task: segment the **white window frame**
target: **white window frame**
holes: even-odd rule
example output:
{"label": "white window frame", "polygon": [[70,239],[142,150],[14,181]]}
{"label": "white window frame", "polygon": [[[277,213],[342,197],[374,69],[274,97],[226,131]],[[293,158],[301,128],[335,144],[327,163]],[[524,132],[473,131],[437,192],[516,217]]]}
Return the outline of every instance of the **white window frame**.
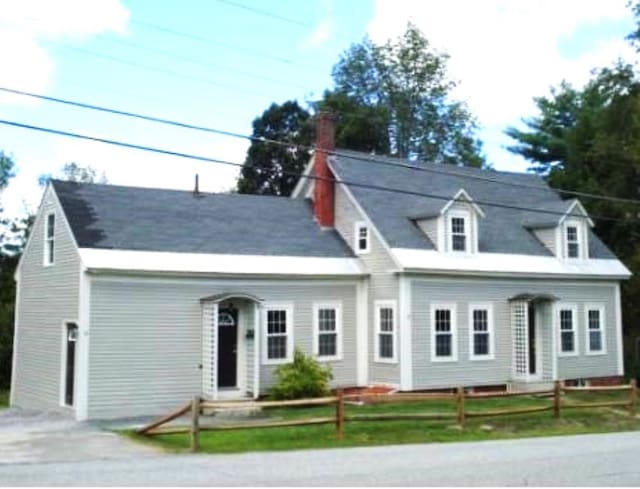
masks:
{"label": "white window frame", "polygon": [[[570,357],[579,355],[578,320],[579,322],[578,313],[578,306],[573,304],[560,303],[557,307],[556,311],[557,317],[557,339],[558,349],[557,353],[558,357]],[[573,345],[575,350],[571,351],[562,351],[562,324],[561,311],[568,310],[572,311],[572,330],[574,338]]]}
{"label": "white window frame", "polygon": [[[354,250],[356,254],[366,254],[370,253],[371,249],[371,227],[364,221],[358,221],[354,223]],[[366,248],[360,248],[360,230],[366,230]]]}
{"label": "white window frame", "polygon": [[[489,303],[473,303],[469,305],[468,315],[469,337],[469,358],[474,361],[491,360],[495,359],[494,317],[493,310],[493,304]],[[474,314],[476,310],[487,310],[487,333],[489,337],[488,342],[489,353],[482,355],[476,355],[474,345],[475,345]]]}
{"label": "white window frame", "polygon": [[[604,355],[607,353],[605,328],[605,306],[601,303],[590,303],[584,306],[585,341],[585,351],[587,355]],[[600,324],[599,332],[600,331],[602,350],[591,350],[590,340],[589,313],[591,310],[599,310]]]}
{"label": "white window frame", "polygon": [[[294,308],[292,303],[266,303],[263,308],[262,315],[262,328],[263,332],[262,337],[262,363],[265,365],[276,365],[289,363],[293,362],[294,335]],[[279,311],[281,310],[286,311],[286,338],[287,354],[285,358],[279,359],[272,359],[268,358],[268,311]]]}
{"label": "white window frame", "polygon": [[[445,231],[447,238],[447,251],[451,253],[460,254],[471,254],[476,247],[472,241],[473,237],[473,219],[470,211],[462,210],[452,210],[447,212],[445,220]],[[465,250],[453,250],[453,218],[460,218],[464,220]]]}
{"label": "white window frame", "polygon": [[[382,363],[398,363],[398,350],[399,346],[398,341],[398,324],[397,301],[393,300],[380,300],[374,302],[375,325],[374,358],[375,362]],[[387,332],[381,332],[380,309],[388,308],[392,309],[393,327],[392,335],[393,343],[393,357],[381,357],[379,354],[380,340],[380,334],[390,334]]]}
{"label": "white window frame", "polygon": [[[320,361],[331,361],[342,360],[343,356],[343,350],[342,303],[338,301],[332,302],[319,302],[313,304],[313,313],[314,317],[313,322],[313,350],[317,360]],[[336,327],[335,331],[336,335],[336,355],[320,355],[319,350],[319,337],[321,333],[319,326],[319,311],[325,309],[331,309],[335,310],[335,315]]]}
{"label": "white window frame", "polygon": [[[44,225],[43,242],[44,247],[43,250],[43,264],[45,267],[54,265],[55,261],[55,235],[57,223],[55,212],[50,212],[45,215]],[[53,220],[53,234],[49,237],[49,220],[52,216]],[[52,247],[52,251],[50,254],[50,247]]]}
{"label": "white window frame", "polygon": [[[585,255],[584,224],[581,222],[574,220],[566,220],[562,228],[564,256],[567,260],[576,260],[583,259]],[[569,243],[576,243],[578,247],[578,257],[569,257]],[[569,242],[568,237],[568,228],[571,227],[576,228],[576,241]]]}
{"label": "white window frame", "polygon": [[[457,314],[457,303],[432,303],[430,309],[430,319],[431,359],[432,362],[458,362],[458,353]],[[436,330],[435,326],[436,312],[438,310],[449,310],[451,317],[451,355],[445,357],[441,356],[436,356]]]}

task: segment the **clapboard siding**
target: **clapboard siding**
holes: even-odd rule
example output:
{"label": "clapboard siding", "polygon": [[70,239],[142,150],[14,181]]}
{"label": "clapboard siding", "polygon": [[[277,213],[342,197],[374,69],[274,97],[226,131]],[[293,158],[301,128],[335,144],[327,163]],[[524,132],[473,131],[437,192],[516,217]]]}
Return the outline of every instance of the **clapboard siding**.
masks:
{"label": "clapboard siding", "polygon": [[[72,236],[51,187],[45,194],[34,225],[31,238],[22,260],[18,285],[19,291],[16,306],[16,320],[15,367],[13,384],[12,404],[26,408],[47,409],[59,406],[61,402],[61,391],[63,328],[65,321],[77,322],[80,267],[79,256]],[[47,214],[55,213],[54,265],[44,266],[44,237]]]}
{"label": "clapboard siding", "polygon": [[[121,278],[101,276],[93,278],[91,290],[91,360],[89,372],[89,417],[95,419],[163,413],[201,392],[201,373],[199,366],[202,362],[200,298],[220,293],[238,291],[258,296],[268,302],[292,302],[294,309],[294,342],[308,354],[312,354],[313,306],[314,301],[341,301],[343,314],[343,360],[330,363],[334,375],[333,386],[348,386],[356,384],[356,287],[354,282],[304,280],[298,283],[273,281],[260,283],[249,280],[233,280],[158,278]],[[260,389],[263,394],[273,382],[275,366],[260,365]],[[252,361],[251,348],[247,348],[247,363]],[[255,341],[262,341],[261,335],[257,332]],[[247,367],[248,375],[254,366]]]}
{"label": "clapboard siding", "polygon": [[[396,266],[375,233],[370,232],[370,253],[358,255],[362,261],[366,270],[370,275],[369,284],[368,335],[369,377],[370,383],[380,383],[399,384],[399,364],[375,363],[375,302],[379,300],[398,300],[399,290],[399,282],[397,277],[392,273]],[[335,195],[335,227],[349,245],[353,247],[354,241],[354,222],[367,220],[353,204],[346,193],[342,185],[337,185]]]}
{"label": "clapboard siding", "polygon": [[555,255],[557,255],[556,244],[556,235],[557,231],[556,228],[550,228],[546,229],[538,229],[534,230],[534,234],[545,246],[549,251]]}
{"label": "clapboard siding", "polygon": [[[509,298],[524,292],[539,293],[551,293],[564,300],[578,305],[578,317],[577,340],[580,347],[580,356],[558,358],[558,375],[560,379],[616,375],[618,355],[616,348],[616,335],[615,284],[575,284],[558,281],[548,281],[517,279],[472,279],[436,277],[430,278],[413,277],[411,282],[413,345],[413,369],[414,389],[487,384],[505,383],[512,380],[512,339],[511,335]],[[431,362],[431,304],[437,302],[451,302],[457,305],[458,349],[458,362]],[[469,356],[469,303],[488,302],[493,304],[496,348],[494,360],[470,361]],[[584,356],[585,327],[584,320],[584,305],[593,302],[601,303],[605,305],[607,354],[596,356]],[[556,334],[557,321],[552,321],[551,307],[539,309],[538,319],[542,322],[543,370],[543,380],[552,379],[552,334]]]}
{"label": "clapboard siding", "polygon": [[423,219],[416,221],[416,224],[429,239],[433,245],[436,250],[438,247],[439,239],[438,234],[439,222],[439,218],[436,217],[428,219]]}

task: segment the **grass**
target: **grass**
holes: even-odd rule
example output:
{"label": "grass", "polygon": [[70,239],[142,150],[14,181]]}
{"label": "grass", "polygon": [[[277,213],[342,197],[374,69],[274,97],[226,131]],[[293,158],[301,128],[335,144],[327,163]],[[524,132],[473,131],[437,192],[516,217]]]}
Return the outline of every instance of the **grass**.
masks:
{"label": "grass", "polygon": [[9,403],[9,391],[7,390],[0,390],[0,409],[8,407]]}
{"label": "grass", "polygon": [[[630,418],[624,409],[599,408],[564,410],[560,419],[556,419],[551,412],[496,417],[468,418],[464,430],[456,425],[455,419],[443,421],[406,421],[350,422],[346,423],[344,440],[336,440],[334,425],[328,425],[276,428],[260,428],[232,431],[202,432],[200,440],[202,451],[210,453],[233,453],[251,451],[282,450],[439,442],[470,441],[528,437],[640,430],[640,418]],[[455,413],[455,403],[447,401],[431,401],[397,404],[383,404],[358,406],[348,405],[346,409],[347,416],[357,414],[432,412],[443,413]],[[479,411],[551,405],[552,400],[531,397],[494,399],[468,400],[466,406],[467,411]],[[335,408],[331,406],[304,408],[276,408],[264,410],[262,414],[270,421],[299,418],[332,416]],[[185,434],[160,435],[151,437],[141,437],[128,431],[127,436],[173,451],[183,451],[189,448],[189,436]],[[611,400],[627,400],[628,392],[599,394],[579,394],[568,396],[565,402],[599,402]]]}

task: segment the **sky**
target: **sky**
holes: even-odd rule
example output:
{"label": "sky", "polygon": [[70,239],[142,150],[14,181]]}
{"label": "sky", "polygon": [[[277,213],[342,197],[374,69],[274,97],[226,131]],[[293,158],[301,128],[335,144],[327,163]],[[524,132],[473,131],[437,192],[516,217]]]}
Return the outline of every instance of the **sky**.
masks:
{"label": "sky", "polygon": [[[345,50],[368,35],[378,44],[402,34],[409,20],[419,27],[436,50],[449,53],[449,76],[459,82],[452,96],[466,102],[478,121],[486,160],[498,170],[526,171],[528,163],[505,149],[510,143],[503,130],[520,125],[523,118],[535,115],[534,97],[548,94],[550,87],[565,79],[579,87],[586,82],[592,69],[610,65],[619,57],[630,60],[636,56],[623,38],[633,29],[633,20],[625,0],[346,0],[193,0],[156,2],[149,0],[0,0],[0,86],[250,135],[252,121],[273,103],[294,99],[303,105],[320,98],[323,91],[332,86],[331,69]],[[113,184],[184,189],[193,189],[194,175],[198,172],[201,191],[227,191],[234,187],[238,168],[82,141],[0,124],[0,149],[14,158],[18,173],[0,197],[0,202],[9,217],[35,211],[42,195],[37,178],[44,174],[58,174],[66,162],[93,167]],[[166,126],[0,93],[0,119],[242,163],[248,146],[247,140]]]}

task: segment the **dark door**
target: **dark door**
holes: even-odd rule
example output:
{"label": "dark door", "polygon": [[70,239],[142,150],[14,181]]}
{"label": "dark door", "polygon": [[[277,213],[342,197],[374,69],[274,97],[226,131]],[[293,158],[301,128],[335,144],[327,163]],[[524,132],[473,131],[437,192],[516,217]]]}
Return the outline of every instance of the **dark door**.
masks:
{"label": "dark door", "polygon": [[536,374],[536,358],[537,354],[536,349],[536,337],[535,312],[535,308],[533,304],[529,304],[528,313],[528,332],[529,366],[529,374]]}
{"label": "dark door", "polygon": [[70,406],[73,406],[74,400],[74,388],[75,366],[76,348],[78,333],[78,328],[76,324],[68,323],[66,326],[66,365],[65,388],[65,403]]}
{"label": "dark door", "polygon": [[220,308],[218,316],[218,387],[235,387],[237,384],[237,339],[238,327],[237,323],[238,315],[238,310],[234,308]]}

